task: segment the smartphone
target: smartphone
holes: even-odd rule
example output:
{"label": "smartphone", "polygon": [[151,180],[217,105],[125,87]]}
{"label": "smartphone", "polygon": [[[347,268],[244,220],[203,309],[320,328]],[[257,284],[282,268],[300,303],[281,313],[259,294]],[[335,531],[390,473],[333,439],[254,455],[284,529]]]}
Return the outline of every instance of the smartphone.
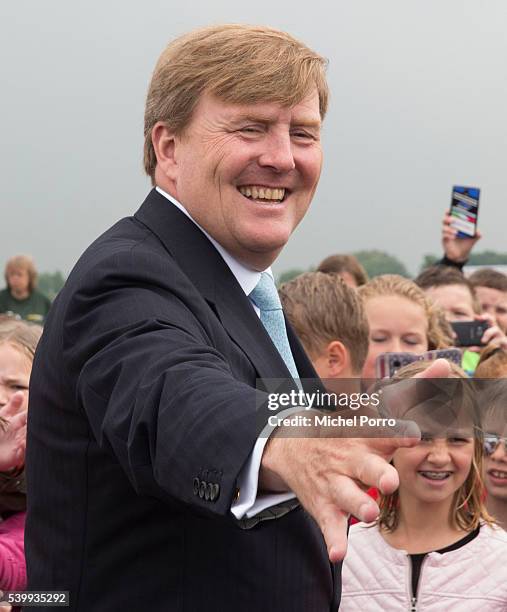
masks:
{"label": "smartphone", "polygon": [[480,189],[475,187],[454,186],[452,190],[450,213],[452,219],[451,224],[457,231],[457,238],[469,238],[475,236],[477,224],[480,192]]}
{"label": "smartphone", "polygon": [[481,346],[482,344],[481,339],[484,333],[489,326],[489,322],[485,321],[477,321],[460,321],[452,322],[451,325],[456,335],[456,345],[461,347],[474,346]]}
{"label": "smartphone", "polygon": [[449,348],[430,351],[420,354],[405,352],[390,352],[379,355],[376,360],[376,377],[382,379],[387,377],[391,378],[398,370],[407,365],[416,361],[432,361],[439,358],[443,358],[449,360],[457,365],[461,364],[462,355],[460,350],[456,348]]}

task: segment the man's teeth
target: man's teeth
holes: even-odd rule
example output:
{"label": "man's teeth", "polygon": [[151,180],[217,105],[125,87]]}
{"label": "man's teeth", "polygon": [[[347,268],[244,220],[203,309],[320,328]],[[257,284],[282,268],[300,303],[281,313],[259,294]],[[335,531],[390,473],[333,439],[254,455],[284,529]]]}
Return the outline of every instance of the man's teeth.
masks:
{"label": "man's teeth", "polygon": [[502,478],[507,479],[507,472],[502,471],[498,470],[490,470],[490,474],[495,477],[498,478]]}
{"label": "man's teeth", "polygon": [[445,479],[450,476],[451,472],[443,472],[425,471],[421,471],[420,474],[429,479],[436,480],[441,480]]}
{"label": "man's teeth", "polygon": [[241,194],[247,197],[255,200],[260,199],[274,201],[282,201],[284,197],[285,193],[285,188],[271,188],[255,186],[242,186],[238,188]]}

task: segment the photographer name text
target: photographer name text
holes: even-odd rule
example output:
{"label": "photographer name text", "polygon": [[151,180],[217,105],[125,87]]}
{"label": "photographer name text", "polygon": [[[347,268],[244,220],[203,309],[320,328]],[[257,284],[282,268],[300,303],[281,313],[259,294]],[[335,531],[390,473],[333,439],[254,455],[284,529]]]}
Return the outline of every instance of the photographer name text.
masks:
{"label": "photographer name text", "polygon": [[268,424],[273,427],[356,427],[396,427],[396,420],[392,418],[375,418],[364,415],[354,415],[350,417],[345,417],[338,415],[315,414],[310,416],[308,415],[297,414],[297,415],[283,417],[276,415],[269,416],[268,420]]}

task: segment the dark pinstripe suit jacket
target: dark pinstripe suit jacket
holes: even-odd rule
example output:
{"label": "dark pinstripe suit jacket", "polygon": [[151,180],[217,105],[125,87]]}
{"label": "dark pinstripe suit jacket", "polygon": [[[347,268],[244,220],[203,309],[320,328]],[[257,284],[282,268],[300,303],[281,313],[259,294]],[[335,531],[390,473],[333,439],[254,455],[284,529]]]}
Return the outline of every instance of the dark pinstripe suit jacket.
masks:
{"label": "dark pinstripe suit jacket", "polygon": [[[187,612],[328,612],[336,608],[340,572],[328,562],[322,536],[312,519],[299,508],[276,520],[262,522],[251,529],[241,529],[229,511],[240,472],[259,433],[254,385],[257,377],[289,377],[286,367],[233,275],[209,241],[189,219],[153,189],[135,216],[121,220],[91,245],[81,257],[51,309],[35,359],[31,381],[27,461],[28,507],[26,538],[29,589],[70,589],[71,611],[114,612],[137,610]],[[316,375],[292,330],[288,333],[301,377]]]}

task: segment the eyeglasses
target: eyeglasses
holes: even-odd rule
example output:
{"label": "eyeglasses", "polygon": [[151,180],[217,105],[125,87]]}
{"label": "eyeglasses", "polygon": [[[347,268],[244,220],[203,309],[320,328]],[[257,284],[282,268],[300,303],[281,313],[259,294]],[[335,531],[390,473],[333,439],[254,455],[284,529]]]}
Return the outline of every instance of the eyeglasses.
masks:
{"label": "eyeglasses", "polygon": [[501,437],[495,434],[488,434],[484,434],[483,445],[485,455],[488,456],[492,455],[497,449],[500,443],[503,441],[504,451],[507,455],[507,437]]}

